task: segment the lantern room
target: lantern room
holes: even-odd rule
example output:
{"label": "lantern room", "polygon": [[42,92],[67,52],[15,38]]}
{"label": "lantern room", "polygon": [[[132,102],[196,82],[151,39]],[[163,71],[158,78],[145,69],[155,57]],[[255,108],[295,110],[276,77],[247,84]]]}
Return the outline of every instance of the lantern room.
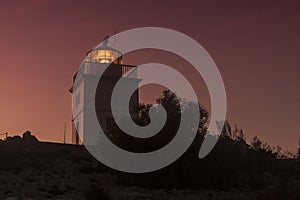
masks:
{"label": "lantern room", "polygon": [[91,62],[102,63],[107,63],[122,64],[122,56],[121,52],[117,50],[110,47],[106,46],[106,43],[105,43],[101,46],[93,49],[87,53],[87,61]]}

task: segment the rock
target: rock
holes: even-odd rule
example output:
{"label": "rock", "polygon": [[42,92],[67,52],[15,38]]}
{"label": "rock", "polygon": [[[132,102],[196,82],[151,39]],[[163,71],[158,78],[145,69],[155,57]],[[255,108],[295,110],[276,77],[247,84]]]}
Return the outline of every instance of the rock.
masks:
{"label": "rock", "polygon": [[32,136],[30,131],[26,131],[23,135],[22,139],[25,144],[35,144],[39,142],[37,138],[33,135]]}
{"label": "rock", "polygon": [[28,138],[32,136],[30,131],[25,131],[27,132],[23,133],[23,139]]}

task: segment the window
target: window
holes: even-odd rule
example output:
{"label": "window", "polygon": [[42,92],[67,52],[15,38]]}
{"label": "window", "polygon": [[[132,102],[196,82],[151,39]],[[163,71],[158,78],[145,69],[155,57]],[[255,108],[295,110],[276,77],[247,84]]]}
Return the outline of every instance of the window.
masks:
{"label": "window", "polygon": [[88,61],[96,62],[101,63],[110,63],[114,62],[116,64],[121,64],[121,54],[118,52],[114,50],[102,49],[98,49],[100,50],[95,50],[90,53],[89,53],[88,57],[89,57]]}
{"label": "window", "polygon": [[80,104],[80,93],[78,93],[75,98],[75,107],[78,107]]}

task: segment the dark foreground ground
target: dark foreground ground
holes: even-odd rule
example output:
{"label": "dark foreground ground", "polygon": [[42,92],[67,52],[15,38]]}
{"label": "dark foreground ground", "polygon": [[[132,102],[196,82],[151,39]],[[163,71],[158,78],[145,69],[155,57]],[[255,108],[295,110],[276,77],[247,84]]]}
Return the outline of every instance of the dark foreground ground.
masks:
{"label": "dark foreground ground", "polygon": [[[271,189],[266,191],[256,190],[248,186],[238,187],[231,187],[224,190],[220,189],[216,190],[200,188],[180,188],[172,187],[172,180],[170,180],[170,176],[158,178],[151,182],[151,185],[139,185],[139,182],[133,181],[131,175],[117,172],[106,167],[97,161],[87,152],[83,146],[69,145],[51,143],[35,142],[21,142],[15,141],[9,143],[2,141],[0,145],[1,154],[0,177],[0,199],[68,199],[131,200],[157,200],[166,199],[175,200],[179,199],[188,200],[223,199],[281,199],[277,192],[285,192],[285,182],[282,187]],[[160,187],[164,182],[168,182],[168,187]],[[298,183],[293,184],[297,190]],[[296,194],[297,191],[286,190]],[[144,183],[148,181],[143,180]]]}

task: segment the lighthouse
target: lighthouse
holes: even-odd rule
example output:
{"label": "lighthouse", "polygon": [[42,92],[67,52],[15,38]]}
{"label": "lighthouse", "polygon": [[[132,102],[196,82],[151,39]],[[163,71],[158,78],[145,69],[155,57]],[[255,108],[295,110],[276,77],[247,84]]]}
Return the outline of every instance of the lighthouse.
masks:
{"label": "lighthouse", "polygon": [[[89,138],[88,133],[96,130],[90,130],[89,123],[95,123],[96,119],[104,132],[110,132],[116,124],[112,115],[111,108],[111,97],[113,89],[119,79],[126,80],[126,84],[138,88],[138,86],[140,79],[137,78],[137,66],[131,65],[123,64],[123,56],[121,52],[113,48],[108,45],[108,36],[102,44],[102,45],[90,50],[80,68],[73,77],[73,82],[69,92],[72,92],[72,108],[73,112],[72,121],[72,144],[93,143],[96,138]],[[132,117],[137,116],[136,109],[139,103],[139,91],[137,89],[131,97],[129,104],[129,111]],[[93,119],[86,118],[91,112],[96,110],[97,118]],[[95,100],[95,105],[90,103]]]}

